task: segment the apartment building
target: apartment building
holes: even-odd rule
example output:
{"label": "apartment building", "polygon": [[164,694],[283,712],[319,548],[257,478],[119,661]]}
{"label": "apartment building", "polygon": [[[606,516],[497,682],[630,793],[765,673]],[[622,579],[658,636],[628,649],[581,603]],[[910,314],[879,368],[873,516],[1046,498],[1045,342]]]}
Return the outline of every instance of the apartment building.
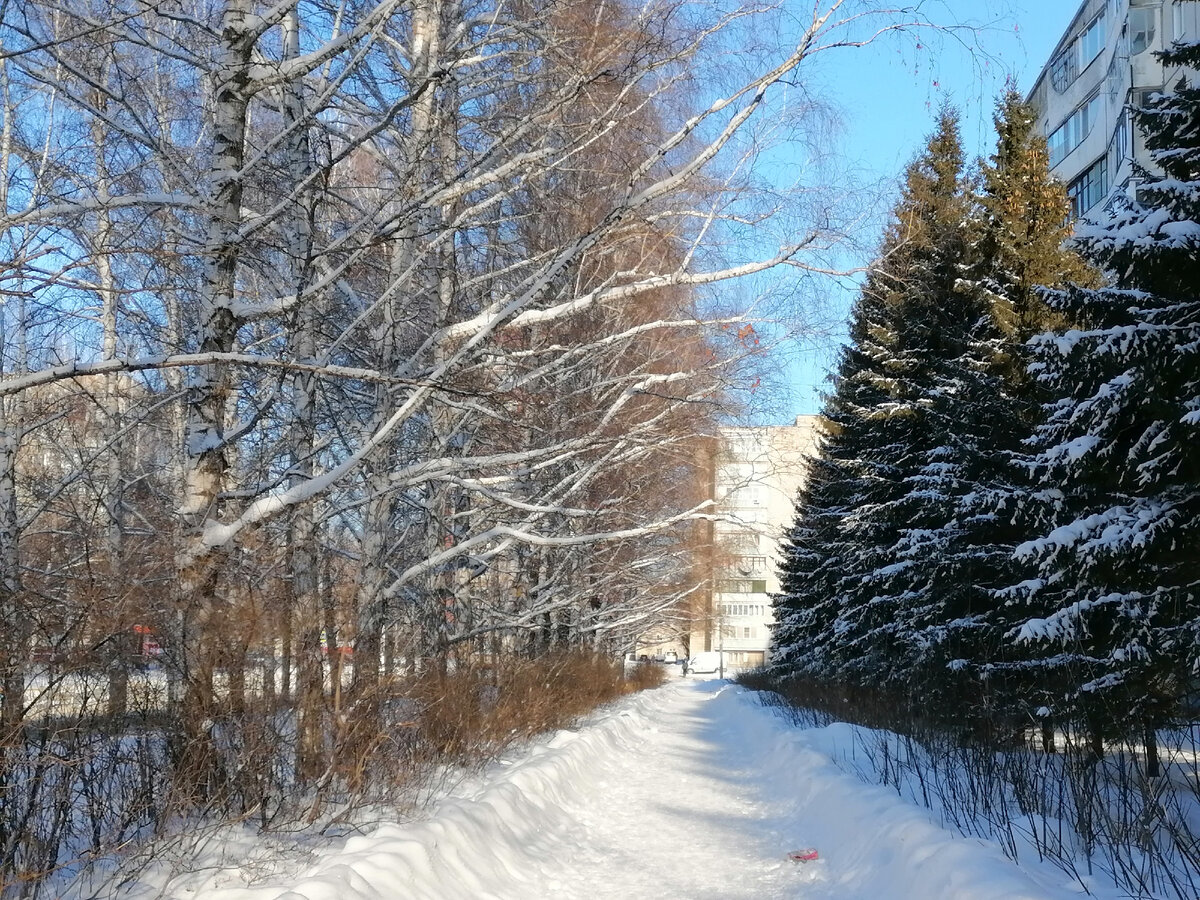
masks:
{"label": "apartment building", "polygon": [[1143,103],[1145,96],[1177,82],[1180,71],[1164,67],[1153,54],[1181,38],[1196,39],[1200,32],[1200,4],[1186,0],[1084,0],[1027,97],[1038,112],[1038,126],[1049,142],[1051,170],[1068,188],[1075,217],[1095,217],[1103,212],[1103,204],[1118,191],[1128,192],[1137,186],[1133,162],[1151,169],[1143,142],[1132,123],[1130,109]]}
{"label": "apartment building", "polygon": [[712,578],[696,617],[690,640],[690,652],[723,650],[726,663],[732,669],[754,667],[765,662],[772,620],[770,594],[779,591],[778,568],[780,540],[793,521],[795,496],[805,476],[805,460],[813,454],[818,434],[816,416],[799,416],[791,426],[723,428],[710,475],[717,514],[713,527]]}

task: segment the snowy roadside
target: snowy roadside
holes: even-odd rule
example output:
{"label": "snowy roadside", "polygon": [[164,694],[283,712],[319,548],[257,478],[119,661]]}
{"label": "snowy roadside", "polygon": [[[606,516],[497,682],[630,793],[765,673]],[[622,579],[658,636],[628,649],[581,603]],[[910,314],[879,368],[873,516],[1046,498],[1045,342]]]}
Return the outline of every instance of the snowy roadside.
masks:
{"label": "snowy roadside", "polygon": [[[927,812],[900,799],[892,789],[866,784],[838,769],[828,756],[839,729],[800,730],[760,704],[754,694],[723,683],[688,681],[633,696],[603,711],[578,731],[559,731],[488,770],[485,777],[462,785],[440,803],[428,821],[386,825],[326,847],[300,871],[275,874],[258,881],[249,866],[214,868],[166,881],[150,876],[120,896],[146,900],[152,896],[204,900],[382,900],[386,898],[552,898],[661,897],[724,900],[741,897],[866,898],[875,900],[1064,900],[1080,896],[1080,888],[1053,866],[1017,867],[993,843],[963,838],[932,823]],[[821,860],[802,864],[786,861],[786,852],[806,846],[819,848]],[[232,849],[253,858],[253,838]]]}

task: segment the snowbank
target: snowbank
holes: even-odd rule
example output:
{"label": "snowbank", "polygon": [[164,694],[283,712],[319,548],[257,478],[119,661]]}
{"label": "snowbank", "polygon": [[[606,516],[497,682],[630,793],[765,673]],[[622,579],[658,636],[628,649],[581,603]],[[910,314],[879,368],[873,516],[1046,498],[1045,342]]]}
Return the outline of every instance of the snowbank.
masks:
{"label": "snowbank", "polygon": [[820,850],[830,876],[823,896],[888,900],[1055,900],[1080,897],[1084,891],[1064,873],[1048,864],[1026,868],[1012,863],[997,844],[960,835],[931,822],[929,812],[904,800],[891,788],[867,784],[836,766],[833,758],[854,753],[859,739],[853,726],[838,723],[821,729],[799,729],[755,703],[753,696],[731,688],[716,698],[723,716],[747,732],[750,741],[760,748],[760,765],[773,773],[777,789],[795,799],[795,829]]}
{"label": "snowbank", "polygon": [[[836,768],[829,755],[852,746],[853,735],[846,726],[801,731],[759,704],[756,695],[722,683],[686,681],[628,699],[601,713],[581,730],[557,732],[444,799],[426,822],[382,825],[370,832],[324,848],[303,871],[262,876],[246,866],[210,869],[164,882],[148,877],[125,897],[189,897],[198,900],[478,900],[482,898],[657,897],[675,894],[654,864],[637,873],[638,859],[670,858],[671,847],[649,847],[646,828],[661,842],[675,841],[683,864],[702,867],[714,854],[705,849],[746,834],[742,866],[771,870],[770,879],[739,885],[717,883],[731,874],[728,860],[702,897],[774,896],[884,900],[1064,900],[1080,894],[1056,868],[1018,868],[993,844],[960,837],[931,823],[927,812],[902,800],[890,789],[865,784]],[[657,765],[652,781],[658,791],[643,813],[629,809],[629,798],[613,799],[613,786],[645,770]],[[689,797],[719,803],[724,790],[730,803],[764,823],[747,829],[746,820],[721,820],[689,808]],[[805,846],[817,846],[822,857],[817,863],[786,863],[786,852]],[[603,848],[599,856],[573,870],[573,847]],[[251,857],[252,845],[231,848]]]}

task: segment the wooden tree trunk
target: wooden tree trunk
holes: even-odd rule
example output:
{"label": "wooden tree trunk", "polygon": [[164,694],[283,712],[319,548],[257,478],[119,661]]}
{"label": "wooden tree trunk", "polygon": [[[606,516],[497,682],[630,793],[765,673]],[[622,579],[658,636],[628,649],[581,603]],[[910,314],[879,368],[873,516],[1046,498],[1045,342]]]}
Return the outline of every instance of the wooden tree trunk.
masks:
{"label": "wooden tree trunk", "polygon": [[[366,480],[371,494],[364,521],[363,560],[357,591],[354,700],[359,718],[374,719],[378,711],[373,698],[379,691],[380,657],[383,650],[391,572],[392,533],[397,509],[395,494],[389,487],[395,453],[390,442],[368,459]],[[389,298],[382,306],[381,319],[372,333],[382,371],[393,372],[401,365],[400,331],[407,317],[425,307],[430,311],[418,317],[423,330],[438,327],[437,268],[421,261],[425,236],[435,233],[428,210],[410,214],[391,247]],[[433,77],[440,58],[445,4],[432,0],[422,0],[413,7],[411,50],[412,64],[410,91],[415,98],[406,143],[407,155],[417,173],[411,188],[416,193],[428,187],[437,173],[430,161],[434,147],[446,152],[436,141],[438,89]],[[429,608],[410,618],[420,633],[404,635],[406,670],[416,667],[418,657],[429,655],[431,643],[428,636]],[[370,428],[374,431],[391,417],[398,404],[393,388],[381,384],[376,388],[375,409]],[[425,552],[432,550],[434,538],[427,527],[424,538]],[[402,278],[412,280],[405,290],[399,290]]]}
{"label": "wooden tree trunk", "polygon": [[28,639],[28,618],[24,611],[20,575],[19,530],[15,469],[18,443],[18,436],[15,424],[6,421],[4,403],[0,400],[0,689],[4,690],[0,703],[0,745],[15,740],[23,717],[25,664]]}
{"label": "wooden tree trunk", "polygon": [[[185,493],[181,519],[179,591],[184,602],[189,638],[182,647],[184,694],[180,710],[182,742],[177,760],[185,793],[201,798],[212,783],[210,768],[216,761],[209,731],[214,717],[212,678],[214,652],[212,628],[219,603],[217,590],[223,546],[209,542],[205,527],[220,520],[222,494],[228,462],[225,429],[232,384],[228,368],[220,363],[197,367],[188,385],[185,442]],[[249,98],[249,69],[255,43],[250,21],[252,0],[227,0],[222,18],[220,45],[213,78],[213,141],[212,200],[209,209],[199,314],[199,352],[228,353],[233,349],[239,324],[233,308],[241,247],[242,179]]]}
{"label": "wooden tree trunk", "polygon": [[[132,635],[125,611],[124,524],[124,481],[121,432],[124,425],[120,376],[111,372],[105,378],[102,402],[106,432],[114,437],[107,453],[103,502],[106,541],[105,582],[103,590],[108,621],[101,623],[112,635],[106,645],[108,678],[107,715],[117,726],[127,713]],[[109,200],[109,176],[106,157],[106,128],[97,118],[92,126],[92,146],[97,178],[97,194],[102,206],[97,215],[93,252],[101,310],[102,350],[105,359],[116,359],[118,347],[118,311],[119,297],[111,259],[113,228],[111,216],[103,204]],[[107,109],[106,95],[98,94],[94,101],[98,109]]]}
{"label": "wooden tree trunk", "polygon": [[[23,398],[19,394],[12,398],[0,397],[0,693],[0,799],[9,793],[17,762],[24,750],[24,711],[26,666],[29,637],[29,617],[21,577],[20,524],[17,490],[16,466],[25,409]],[[12,877],[16,858],[11,850],[19,836],[18,824],[5,815],[0,815],[0,860],[0,897],[12,896],[20,884]],[[20,300],[17,305],[18,334],[14,336],[18,349],[17,371],[25,370],[28,357],[25,325],[27,321],[24,302]],[[0,197],[4,196],[5,188],[0,188]],[[6,164],[0,176],[8,171]],[[6,812],[0,803],[0,813]]]}
{"label": "wooden tree trunk", "polygon": [[286,604],[281,612],[280,639],[281,646],[280,661],[281,672],[280,679],[279,700],[285,706],[291,701],[293,694],[292,678],[295,660],[294,655],[294,631],[292,610],[290,606]]}
{"label": "wooden tree trunk", "polygon": [[1041,739],[1043,752],[1049,754],[1053,754],[1057,752],[1055,733],[1053,723],[1045,719],[1041,724]]}
{"label": "wooden tree trunk", "polygon": [[[324,731],[326,727],[324,672],[320,635],[323,609],[320,595],[318,529],[314,504],[306,501],[291,510],[288,534],[290,555],[289,614],[297,616],[302,623],[298,653],[300,690],[298,700],[298,774],[305,780],[319,776],[326,768]],[[283,89],[283,113],[288,135],[286,146],[288,178],[296,194],[284,224],[289,288],[300,298],[312,282],[312,264],[311,191],[305,187],[315,169],[308,135],[310,123],[300,85],[293,83]],[[288,438],[291,487],[302,487],[315,476],[316,386],[312,372],[296,371],[291,380],[291,416]],[[295,361],[309,365],[318,363],[315,328],[319,312],[313,300],[298,303],[293,313],[289,338],[289,355]],[[301,55],[299,11],[295,6],[283,17],[283,58],[294,59]],[[334,637],[327,634],[331,652]]]}
{"label": "wooden tree trunk", "polygon": [[1147,721],[1144,725],[1143,732],[1146,761],[1146,774],[1148,778],[1157,778],[1161,776],[1161,764],[1155,724],[1153,721]]}

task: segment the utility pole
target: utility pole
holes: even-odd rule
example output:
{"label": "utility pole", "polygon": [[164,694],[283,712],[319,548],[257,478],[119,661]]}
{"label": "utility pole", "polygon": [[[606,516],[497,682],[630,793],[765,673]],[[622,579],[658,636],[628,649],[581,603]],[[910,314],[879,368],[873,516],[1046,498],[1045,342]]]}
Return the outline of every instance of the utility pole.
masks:
{"label": "utility pole", "polygon": [[722,614],[718,619],[718,632],[719,678],[724,679],[724,651],[723,647],[724,629],[724,617]]}

